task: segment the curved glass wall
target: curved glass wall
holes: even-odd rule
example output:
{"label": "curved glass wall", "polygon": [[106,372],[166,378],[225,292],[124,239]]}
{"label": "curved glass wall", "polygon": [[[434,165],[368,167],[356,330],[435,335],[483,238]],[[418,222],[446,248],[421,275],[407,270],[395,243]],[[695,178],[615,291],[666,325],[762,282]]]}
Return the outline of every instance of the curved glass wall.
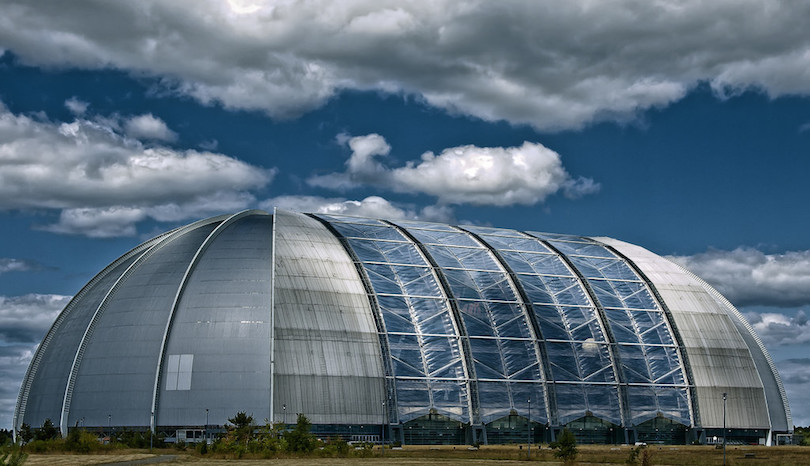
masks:
{"label": "curved glass wall", "polygon": [[627,398],[632,401],[628,404],[626,425],[634,426],[657,417],[665,417],[687,426],[691,425],[690,404],[687,382],[678,347],[664,312],[656,302],[646,284],[631,268],[626,262],[600,243],[579,237],[530,233],[544,240],[565,255],[587,281],[596,298],[601,306],[617,346],[619,366],[627,387]]}
{"label": "curved glass wall", "polygon": [[497,251],[501,258],[516,275],[525,293],[543,339],[549,364],[549,378],[553,383],[556,411],[552,413],[552,424],[566,424],[589,414],[617,425],[622,425],[617,379],[615,375],[607,338],[595,306],[575,274],[559,256],[536,238],[513,230],[477,227],[467,227]]}
{"label": "curved glass wall", "polygon": [[541,362],[536,339],[525,308],[507,272],[497,261],[493,253],[468,233],[447,225],[413,222],[397,222],[407,229],[408,233],[421,243],[445,277],[449,291],[457,306],[469,344],[470,356],[474,365],[481,422],[486,423],[515,413],[543,424],[548,420]]}
{"label": "curved glass wall", "polygon": [[373,289],[385,328],[392,364],[398,420],[403,423],[426,414],[438,413],[467,423],[471,423],[468,378],[460,345],[460,335],[452,316],[452,310],[432,267],[414,243],[393,226],[379,220],[317,215],[343,236],[360,262]]}

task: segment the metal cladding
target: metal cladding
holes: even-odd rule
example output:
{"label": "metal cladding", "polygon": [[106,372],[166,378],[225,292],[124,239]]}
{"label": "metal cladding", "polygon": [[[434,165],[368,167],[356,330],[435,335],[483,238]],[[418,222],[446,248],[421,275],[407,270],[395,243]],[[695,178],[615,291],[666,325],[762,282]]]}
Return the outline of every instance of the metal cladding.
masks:
{"label": "metal cladding", "polygon": [[149,240],[110,264],[81,290],[58,317],[36,353],[23,382],[14,419],[15,430],[25,423],[38,427],[47,418],[58,421],[63,433],[72,426],[123,426],[154,429],[222,423],[241,410],[259,420],[292,423],[296,413],[305,413],[315,425],[403,425],[431,414],[480,428],[509,416],[520,416],[540,425],[562,426],[586,417],[629,430],[661,418],[689,429],[720,428],[725,414],[722,393],[727,393],[727,427],[775,432],[792,432],[790,413],[781,380],[760,340],[736,309],[706,283],[680,267],[639,247],[615,240],[504,229],[277,211],[274,215],[254,210],[200,221]]}

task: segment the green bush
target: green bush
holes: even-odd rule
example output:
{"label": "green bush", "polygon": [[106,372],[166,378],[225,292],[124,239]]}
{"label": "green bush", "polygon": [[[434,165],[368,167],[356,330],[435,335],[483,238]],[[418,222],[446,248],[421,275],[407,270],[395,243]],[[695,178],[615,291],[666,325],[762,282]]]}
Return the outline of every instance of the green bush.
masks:
{"label": "green bush", "polygon": [[65,450],[81,453],[88,453],[100,449],[100,444],[96,435],[90,433],[83,429],[72,429],[65,440]]}
{"label": "green bush", "polygon": [[284,437],[287,442],[287,450],[293,452],[312,452],[316,447],[316,440],[313,434],[311,434],[311,423],[307,417],[303,414],[299,414],[295,428],[291,431],[285,432]]}
{"label": "green bush", "polygon": [[576,439],[573,433],[566,428],[559,434],[558,440],[550,444],[551,448],[555,450],[554,455],[557,458],[562,460],[566,464],[572,464],[576,459],[578,452],[576,446]]}

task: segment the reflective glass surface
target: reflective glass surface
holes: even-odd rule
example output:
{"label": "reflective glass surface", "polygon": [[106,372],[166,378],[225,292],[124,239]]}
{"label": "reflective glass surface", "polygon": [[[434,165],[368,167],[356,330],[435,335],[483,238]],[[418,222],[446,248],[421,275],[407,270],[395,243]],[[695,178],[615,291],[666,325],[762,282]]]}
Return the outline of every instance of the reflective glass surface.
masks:
{"label": "reflective glass surface", "polygon": [[625,261],[602,244],[579,237],[547,236],[535,234],[563,253],[587,281],[602,308],[610,329],[617,344],[619,366],[627,386],[629,423],[635,425],[661,415],[684,424],[690,425],[690,414],[687,392],[687,383],[677,346],[665,314],[654,298],[647,285]]}
{"label": "reflective glass surface", "polygon": [[377,221],[370,222],[352,217],[320,216],[344,237],[358,259],[373,289],[385,329],[392,363],[399,421],[404,422],[429,413],[431,409],[454,419],[470,423],[468,383],[458,332],[449,303],[438,281],[435,271],[413,242],[392,225]]}

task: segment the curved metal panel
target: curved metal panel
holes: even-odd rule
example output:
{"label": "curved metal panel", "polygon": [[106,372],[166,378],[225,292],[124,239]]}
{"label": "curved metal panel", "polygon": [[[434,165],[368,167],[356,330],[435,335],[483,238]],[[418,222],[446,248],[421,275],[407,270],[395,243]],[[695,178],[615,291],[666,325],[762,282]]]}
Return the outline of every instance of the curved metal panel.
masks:
{"label": "curved metal panel", "polygon": [[98,306],[112,285],[138,257],[165,235],[161,235],[138,246],[114,261],[91,280],[70,301],[54,322],[39,346],[30,364],[23,381],[14,415],[13,428],[17,431],[23,422],[33,426],[40,425],[46,418],[58,422],[73,360],[78,349],[85,331]]}
{"label": "curved metal panel", "polygon": [[274,281],[275,361],[273,394],[274,421],[295,422],[294,413],[305,413],[314,424],[383,424],[385,417],[385,376],[378,337],[366,291],[351,259],[338,240],[329,230],[315,219],[278,209],[275,218],[275,272]]}
{"label": "curved metal panel", "polygon": [[112,416],[122,425],[150,426],[154,374],[166,321],[179,284],[189,263],[200,244],[223,218],[213,218],[176,230],[151,248],[121,276],[101,303],[86,331],[73,363],[72,376],[63,402],[62,425],[81,424],[85,426],[104,426]]}
{"label": "curved metal panel", "polygon": [[[271,215],[257,211],[247,211],[235,215],[222,222],[202,244],[189,265],[178,291],[168,320],[158,368],[153,406],[155,424],[174,426],[202,424],[208,411],[209,423],[221,425],[237,411],[246,411],[257,419],[269,418],[270,382],[269,367],[271,276]],[[188,360],[187,370],[173,369],[170,364]]]}

